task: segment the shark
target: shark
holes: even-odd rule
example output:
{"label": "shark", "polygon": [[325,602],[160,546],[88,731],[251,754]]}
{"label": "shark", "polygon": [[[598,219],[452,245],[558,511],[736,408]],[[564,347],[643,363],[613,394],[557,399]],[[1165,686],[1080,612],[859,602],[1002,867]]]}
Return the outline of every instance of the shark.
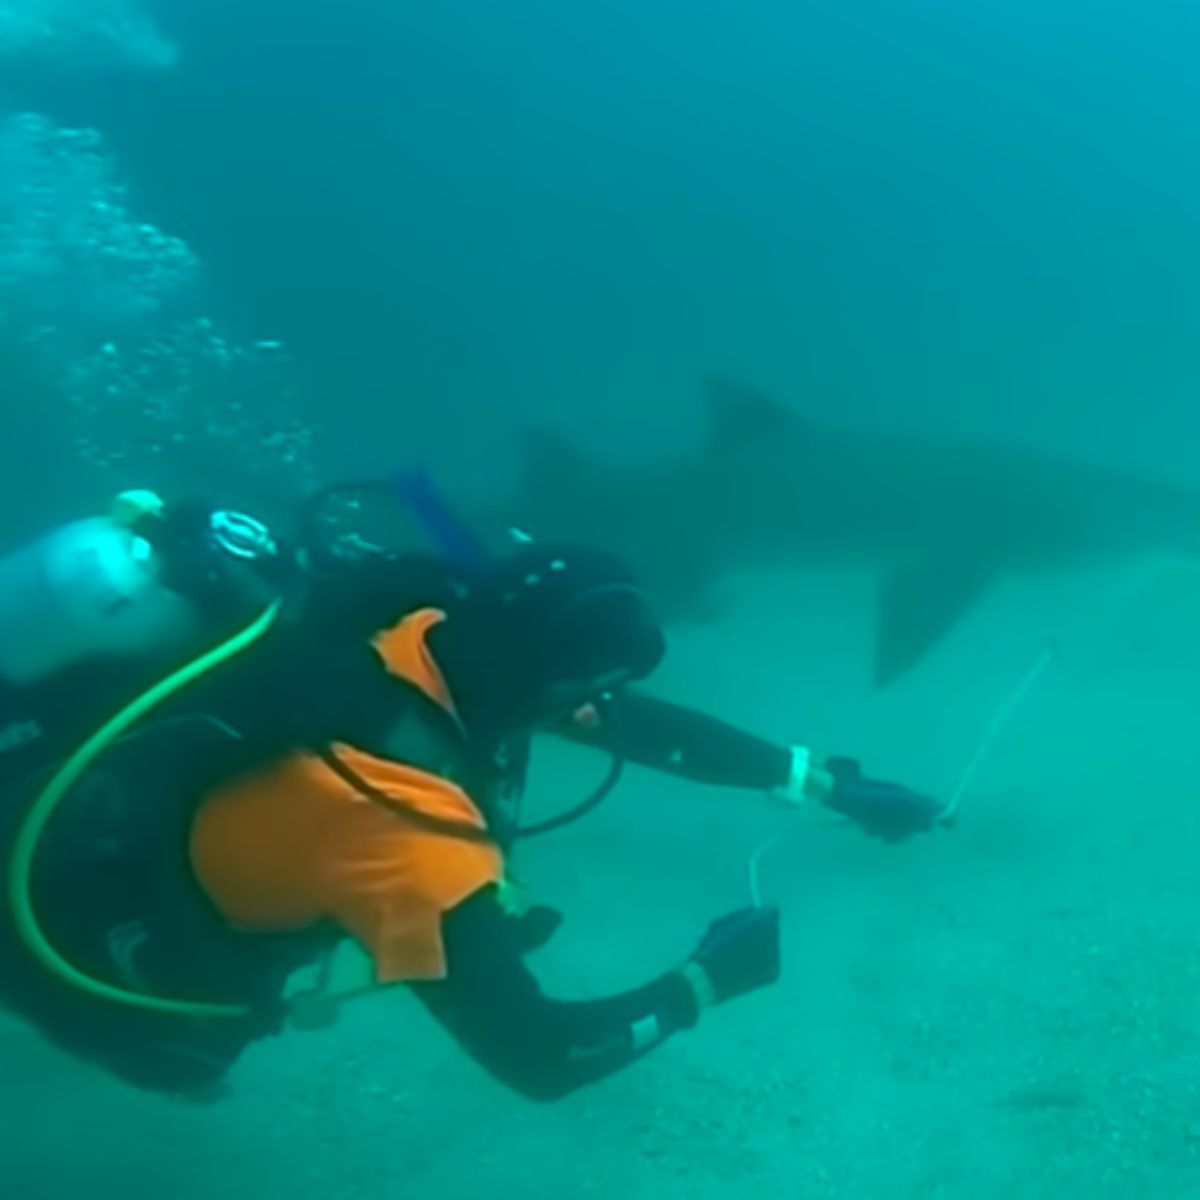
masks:
{"label": "shark", "polygon": [[619,464],[597,460],[564,435],[542,429],[525,430],[515,488],[504,504],[505,520],[536,537],[578,537],[601,543],[625,553],[668,620],[711,619],[716,584],[739,570],[778,566],[801,569],[868,568],[878,575],[874,649],[874,683],[884,688],[915,669],[965,618],[999,579],[1065,570],[1112,560],[1169,555],[1194,556],[1200,548],[1200,490],[1011,445],[964,443],[845,429],[806,420],[796,409],[741,381],[715,376],[705,384],[710,430],[696,450],[651,463]]}

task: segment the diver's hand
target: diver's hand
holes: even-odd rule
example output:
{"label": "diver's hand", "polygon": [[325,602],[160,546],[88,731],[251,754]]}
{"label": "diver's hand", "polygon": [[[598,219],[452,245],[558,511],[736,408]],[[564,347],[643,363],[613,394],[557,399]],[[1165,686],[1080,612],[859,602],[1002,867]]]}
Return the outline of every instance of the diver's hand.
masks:
{"label": "diver's hand", "polygon": [[714,921],[681,973],[691,985],[701,1007],[722,1002],[766,986],[778,980],[780,972],[779,908],[770,906],[743,909]]}
{"label": "diver's hand", "polygon": [[826,793],[820,797],[827,806],[856,823],[868,834],[889,842],[896,842],[918,833],[930,831],[941,823],[945,807],[934,798],[899,785],[864,777],[856,759],[835,756],[826,762],[824,772],[813,772],[814,776],[825,775],[825,780],[816,779],[813,784]]}
{"label": "diver's hand", "polygon": [[546,945],[556,933],[564,919],[562,912],[548,906],[536,905],[521,914],[509,918],[509,928],[516,952],[522,956],[532,953]]}

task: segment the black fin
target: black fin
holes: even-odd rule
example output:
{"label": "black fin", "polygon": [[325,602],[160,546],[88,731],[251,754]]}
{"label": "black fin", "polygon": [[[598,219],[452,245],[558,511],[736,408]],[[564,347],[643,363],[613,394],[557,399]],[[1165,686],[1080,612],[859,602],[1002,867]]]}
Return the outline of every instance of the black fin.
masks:
{"label": "black fin", "polygon": [[881,581],[876,635],[875,686],[885,687],[917,666],[974,607],[993,580],[993,572],[976,554],[957,550],[941,552],[916,566],[908,566],[892,572]]}

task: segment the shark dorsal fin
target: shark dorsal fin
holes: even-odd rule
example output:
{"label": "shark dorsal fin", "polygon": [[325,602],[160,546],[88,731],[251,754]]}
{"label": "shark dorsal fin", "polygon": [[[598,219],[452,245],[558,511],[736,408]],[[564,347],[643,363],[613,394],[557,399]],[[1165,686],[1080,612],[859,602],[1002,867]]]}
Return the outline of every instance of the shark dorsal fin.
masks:
{"label": "shark dorsal fin", "polygon": [[521,457],[523,480],[526,488],[558,494],[566,486],[570,495],[575,493],[580,478],[592,472],[592,461],[566,435],[551,429],[541,427],[527,429],[522,436]]}
{"label": "shark dorsal fin", "polygon": [[712,422],[712,439],[715,445],[725,448],[750,442],[758,443],[786,433],[794,433],[803,423],[792,411],[760,389],[725,376],[713,376],[706,380],[705,391]]}

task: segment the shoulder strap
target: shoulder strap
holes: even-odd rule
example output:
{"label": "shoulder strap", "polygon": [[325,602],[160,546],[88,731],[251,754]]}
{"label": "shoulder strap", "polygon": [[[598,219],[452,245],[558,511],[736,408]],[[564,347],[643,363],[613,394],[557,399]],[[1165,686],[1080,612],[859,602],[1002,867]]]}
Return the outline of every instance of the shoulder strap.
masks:
{"label": "shoulder strap", "polygon": [[[456,719],[417,687],[406,680],[394,678],[396,702],[374,735],[358,740],[359,748],[385,759],[403,764],[439,777],[457,785],[484,811],[487,770],[478,761]],[[464,822],[447,822],[424,814],[406,805],[402,799],[388,794],[373,786],[340,758],[328,743],[314,747],[314,751],[332,772],[366,798],[396,814],[424,827],[474,840],[493,841],[492,834]]]}
{"label": "shoulder strap", "polygon": [[380,756],[438,776],[456,784],[471,796],[482,783],[485,771],[457,718],[415,684],[404,678],[393,676],[388,679],[388,706],[363,749]]}

